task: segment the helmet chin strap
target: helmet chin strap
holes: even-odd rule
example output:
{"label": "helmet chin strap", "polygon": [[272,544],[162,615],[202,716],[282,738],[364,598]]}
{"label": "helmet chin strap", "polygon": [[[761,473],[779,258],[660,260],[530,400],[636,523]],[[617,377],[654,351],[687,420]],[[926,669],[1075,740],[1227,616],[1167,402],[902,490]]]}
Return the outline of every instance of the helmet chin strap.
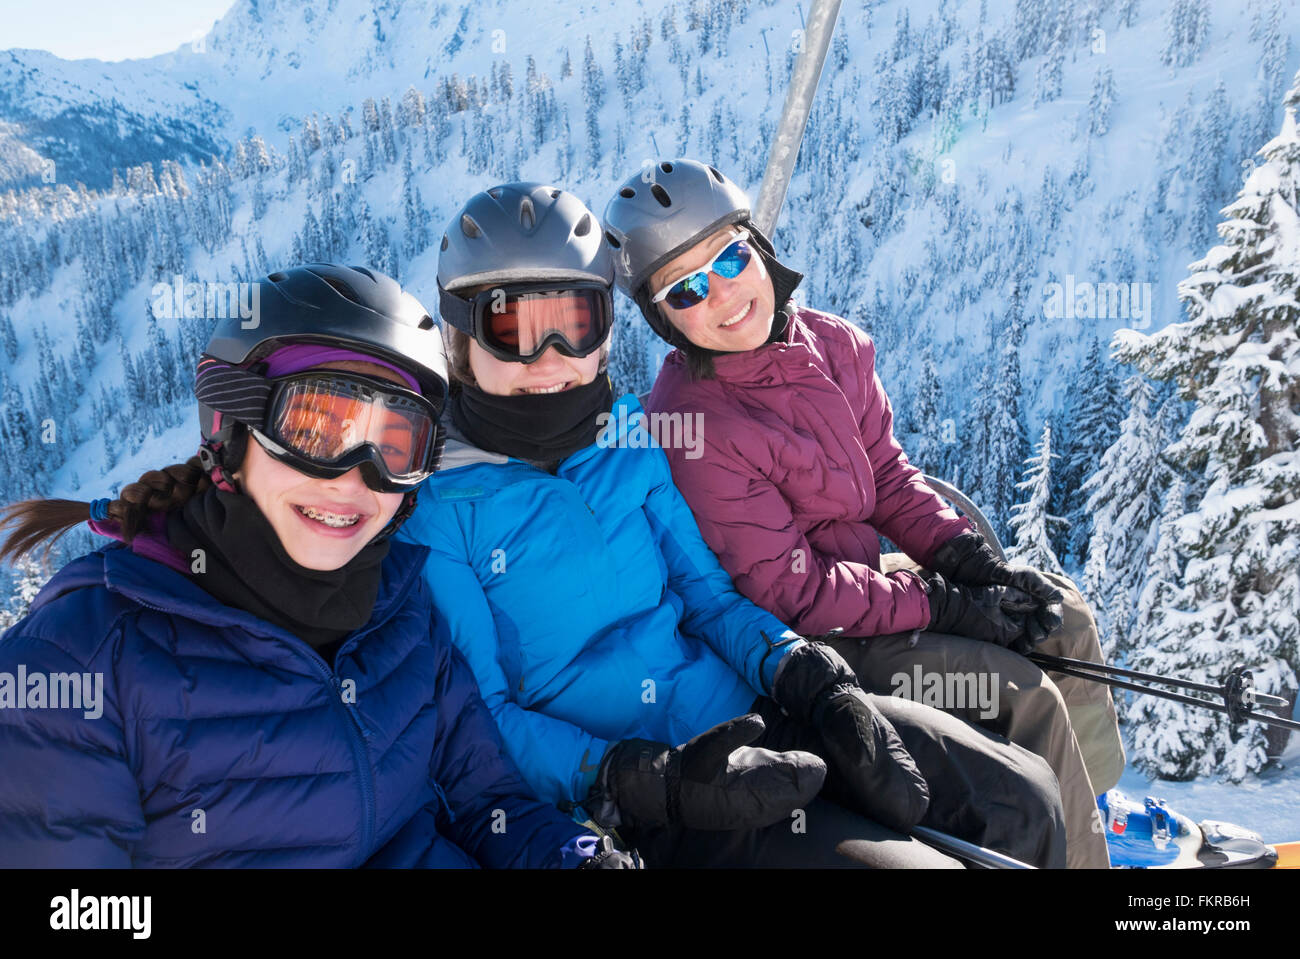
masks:
{"label": "helmet chin strap", "polygon": [[233,474],[242,463],[247,449],[248,429],[244,424],[233,420],[227,425],[222,424],[225,414],[218,411],[214,417],[213,437],[201,444],[197,454],[204,469],[215,487],[227,492],[241,493]]}

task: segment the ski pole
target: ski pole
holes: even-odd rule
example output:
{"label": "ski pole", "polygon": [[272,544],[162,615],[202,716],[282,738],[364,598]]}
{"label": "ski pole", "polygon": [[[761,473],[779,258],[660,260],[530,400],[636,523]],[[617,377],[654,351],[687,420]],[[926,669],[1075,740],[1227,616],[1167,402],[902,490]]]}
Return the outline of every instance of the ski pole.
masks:
{"label": "ski pole", "polygon": [[[1226,682],[1220,686],[1167,677],[1086,661],[1033,652],[1026,657],[1041,666],[1063,674],[1228,714],[1232,721],[1251,720],[1291,730],[1300,730],[1300,722],[1255,712],[1249,708],[1256,704],[1267,706],[1282,707],[1289,705],[1284,698],[1254,691],[1251,672],[1238,663],[1231,669]],[[1220,703],[1122,680],[1120,676],[1221,696],[1224,701]]]}
{"label": "ski pole", "polygon": [[993,869],[1032,869],[1036,867],[996,851],[947,834],[931,828],[917,825],[913,827],[912,833],[916,838],[920,839],[940,850],[970,861],[982,868]]}

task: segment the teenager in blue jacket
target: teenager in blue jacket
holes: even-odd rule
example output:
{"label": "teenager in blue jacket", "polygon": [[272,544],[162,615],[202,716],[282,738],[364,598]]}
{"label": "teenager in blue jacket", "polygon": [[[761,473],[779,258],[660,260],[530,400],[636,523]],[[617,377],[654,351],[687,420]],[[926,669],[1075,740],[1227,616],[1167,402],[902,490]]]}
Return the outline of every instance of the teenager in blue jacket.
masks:
{"label": "teenager in blue jacket", "polygon": [[[509,184],[478,194],[451,220],[442,243],[438,275],[452,381],[446,454],[402,535],[431,547],[426,576],[447,615],[439,624],[466,655],[515,761],[539,796],[613,826],[654,865],[819,866],[845,864],[836,846],[861,839],[873,865],[933,865],[947,860],[897,835],[922,822],[1044,866],[1063,863],[1060,802],[1054,778],[1042,759],[930,708],[863,692],[845,662],[824,644],[807,642],[739,593],[704,541],[633,396],[616,399],[604,370],[611,327],[612,263],[593,214],[572,194],[541,184]],[[708,791],[705,811],[695,779],[728,749],[733,781]],[[679,422],[664,442],[694,443],[700,424]],[[747,789],[750,775],[773,777],[776,785]],[[755,768],[753,751],[770,753]]]}
{"label": "teenager in blue jacket", "polygon": [[220,321],[197,370],[203,448],[189,463],[146,474],[110,502],[30,501],[8,509],[6,555],[17,555],[79,522],[121,541],[72,562],[52,578],[0,645],[0,867],[355,866],[547,867],[628,864],[630,858],[598,848],[598,838],[527,792],[460,653],[432,633],[440,618],[421,573],[428,550],[389,539],[412,510],[416,488],[436,466],[446,385],[438,337],[424,308],[387,276],[363,269],[310,264],[262,279],[259,314],[251,330],[240,318]]}

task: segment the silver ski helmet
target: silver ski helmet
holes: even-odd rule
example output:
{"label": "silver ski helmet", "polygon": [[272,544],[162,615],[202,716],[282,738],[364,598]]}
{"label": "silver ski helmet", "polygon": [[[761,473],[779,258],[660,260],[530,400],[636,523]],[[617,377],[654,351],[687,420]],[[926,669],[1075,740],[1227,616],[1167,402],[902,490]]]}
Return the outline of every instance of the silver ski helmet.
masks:
{"label": "silver ski helmet", "polygon": [[[574,195],[551,185],[515,183],[493,187],[472,197],[450,222],[441,241],[438,270],[439,312],[446,328],[463,332],[499,360],[531,363],[552,346],[569,356],[585,356],[607,344],[613,325],[613,265],[594,214]],[[517,332],[535,309],[553,310],[558,298],[569,304],[556,314],[557,326],[525,348]]]}
{"label": "silver ski helmet", "polygon": [[[750,200],[743,190],[715,168],[688,158],[661,161],[636,173],[622,184],[604,210],[605,239],[613,254],[618,288],[640,304],[643,288],[657,270],[721,228],[749,221],[751,213]],[[657,334],[670,342],[677,342],[672,329],[656,307],[642,309]]]}
{"label": "silver ski helmet", "polygon": [[440,293],[491,283],[500,284],[583,280],[613,285],[613,262],[603,242],[597,217],[574,195],[554,186],[525,182],[497,185],[472,197],[447,225],[440,246],[437,281]]}

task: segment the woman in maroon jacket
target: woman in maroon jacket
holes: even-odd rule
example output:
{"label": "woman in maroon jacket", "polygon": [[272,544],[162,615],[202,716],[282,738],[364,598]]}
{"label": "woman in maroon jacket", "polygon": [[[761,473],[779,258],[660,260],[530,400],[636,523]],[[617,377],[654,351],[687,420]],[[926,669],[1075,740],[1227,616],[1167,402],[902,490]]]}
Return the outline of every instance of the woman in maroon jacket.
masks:
{"label": "woman in maroon jacket", "polygon": [[[1060,782],[1066,815],[1068,864],[1105,867],[1109,859],[1094,797],[1116,784],[1125,764],[1113,704],[1104,687],[1054,674],[1055,682],[1022,655],[1031,648],[1100,661],[1096,624],[1069,579],[1000,562],[971,526],[943,503],[908,461],[892,432],[892,409],[875,369],[875,348],[868,335],[838,317],[794,305],[789,298],[802,276],[779,263],[769,242],[752,224],[746,195],[717,170],[691,160],[660,162],[626,181],[605,210],[606,238],[615,255],[619,288],[635,300],[655,332],[674,346],[649,397],[648,408],[694,437],[690,445],[665,443],[676,483],[695,514],[705,538],[744,594],[805,635],[844,631],[834,643],[867,687],[917,698],[995,730],[1048,759]],[[908,555],[880,557],[879,533],[898,544]]]}

